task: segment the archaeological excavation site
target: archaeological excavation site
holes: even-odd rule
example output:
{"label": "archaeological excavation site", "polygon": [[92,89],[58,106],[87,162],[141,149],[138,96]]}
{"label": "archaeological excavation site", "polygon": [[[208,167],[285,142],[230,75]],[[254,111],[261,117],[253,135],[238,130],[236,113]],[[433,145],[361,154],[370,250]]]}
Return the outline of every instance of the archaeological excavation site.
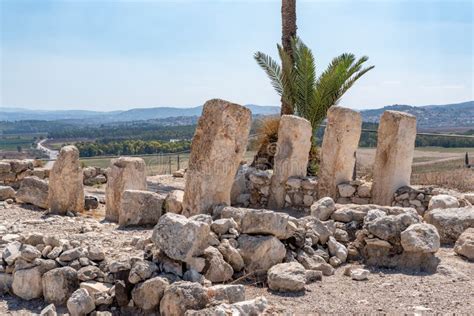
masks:
{"label": "archaeological excavation site", "polygon": [[173,175],[147,175],[147,165],[142,158],[125,156],[111,159],[108,168],[82,167],[78,149],[72,145],[62,147],[56,160],[49,167],[36,160],[0,160],[0,314],[37,315],[262,315],[377,314],[384,315],[473,314],[474,307],[474,193],[460,192],[434,185],[414,185],[410,183],[417,128],[416,117],[403,112],[385,111],[380,118],[375,160],[369,177],[360,177],[355,170],[362,120],[359,112],[340,106],[329,108],[322,144],[318,149],[318,169],[308,173],[313,131],[309,120],[293,115],[281,115],[272,157],[256,157],[253,161],[245,159],[252,119],[251,111],[243,106],[215,98],[204,105],[192,142],[188,166]]}

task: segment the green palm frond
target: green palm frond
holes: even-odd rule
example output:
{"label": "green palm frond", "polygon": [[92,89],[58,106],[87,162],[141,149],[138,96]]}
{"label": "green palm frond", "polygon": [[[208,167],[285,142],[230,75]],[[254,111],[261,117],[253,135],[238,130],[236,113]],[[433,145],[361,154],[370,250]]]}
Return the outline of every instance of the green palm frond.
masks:
{"label": "green palm frond", "polygon": [[277,45],[277,47],[282,64],[281,79],[283,90],[283,94],[282,96],[285,102],[289,104],[294,104],[295,100],[294,92],[294,88],[293,84],[295,79],[294,77],[295,73],[293,68],[293,62],[291,56],[285,51],[281,45]]}
{"label": "green palm frond", "polygon": [[316,70],[314,57],[311,51],[303,42],[300,41],[296,43],[294,52],[295,58],[295,79],[294,83],[295,89],[295,109],[298,114],[306,118],[311,113],[311,109],[314,103],[315,97],[315,92]]}
{"label": "green palm frond", "polygon": [[342,97],[354,84],[361,77],[374,68],[374,66],[363,68],[364,64],[368,61],[368,57],[364,56],[356,60],[355,54],[345,53],[333,59],[326,69],[317,78],[315,60],[312,51],[297,37],[292,40],[292,56],[288,55],[281,46],[277,45],[279,56],[282,62],[281,66],[270,57],[260,52],[256,53],[254,57],[270,79],[273,86],[282,99],[293,107],[296,114],[305,118],[311,122],[313,129],[317,129],[326,116],[328,109],[339,102]]}
{"label": "green palm frond", "polygon": [[281,78],[281,72],[282,74],[281,68],[276,61],[269,56],[261,52],[256,52],[254,58],[262,69],[265,71],[267,75],[270,80],[272,85],[279,95],[282,96],[284,91],[283,84]]}

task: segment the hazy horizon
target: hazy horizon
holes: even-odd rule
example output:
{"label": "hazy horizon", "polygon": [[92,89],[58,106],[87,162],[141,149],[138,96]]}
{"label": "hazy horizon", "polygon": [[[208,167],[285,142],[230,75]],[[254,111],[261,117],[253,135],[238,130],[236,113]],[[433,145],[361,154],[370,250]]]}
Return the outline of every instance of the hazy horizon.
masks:
{"label": "hazy horizon", "polygon": [[[106,112],[125,111],[135,109],[140,109],[163,108],[175,108],[180,109],[193,108],[198,107],[203,105],[199,105],[167,106],[166,105],[160,106],[147,106],[149,107],[133,106],[127,107],[120,109],[98,110],[86,108],[80,108],[58,109],[50,109],[46,107],[42,107],[38,109],[31,108],[27,107],[17,106],[1,106],[5,109],[16,109],[36,111],[87,111]],[[356,110],[362,111],[363,110],[378,109],[382,108],[386,106],[403,105],[415,106],[416,107],[443,105],[450,105],[470,102],[474,102],[474,100],[467,100],[465,101],[457,102],[453,103],[439,104],[424,104],[420,105],[406,104],[390,104],[372,107],[362,108],[352,107]],[[274,105],[267,105],[261,104],[249,103],[247,104],[241,104],[245,106],[250,105],[260,106],[263,107],[267,106],[274,107],[280,107],[280,104]]]}
{"label": "hazy horizon", "polygon": [[[195,1],[191,0],[167,1],[65,1],[1,0],[0,5],[0,59],[0,107],[29,108],[35,110],[78,110],[108,111],[155,107],[195,107],[212,98],[220,98],[241,104],[279,105],[279,99],[265,75],[252,58],[253,52],[262,51],[277,57],[275,45],[281,38],[280,0],[258,1]],[[356,109],[378,108],[395,104],[422,105],[459,103],[474,99],[473,2],[469,0],[453,1],[369,1],[308,1],[298,0],[297,5],[298,34],[314,52],[318,75],[322,72],[333,57],[345,52],[369,56],[369,64],[376,67],[353,86],[338,104]]]}

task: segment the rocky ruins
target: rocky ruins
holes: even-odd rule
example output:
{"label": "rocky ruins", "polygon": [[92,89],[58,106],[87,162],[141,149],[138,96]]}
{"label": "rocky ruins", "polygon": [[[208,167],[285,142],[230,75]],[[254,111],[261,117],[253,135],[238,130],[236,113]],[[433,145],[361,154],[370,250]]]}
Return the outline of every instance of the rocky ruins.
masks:
{"label": "rocky ruins", "polygon": [[[48,305],[38,312],[42,315],[55,315],[62,310],[72,315],[249,315],[274,314],[273,306],[265,296],[248,296],[246,283],[249,279],[267,287],[270,295],[291,292],[303,294],[310,284],[323,282],[324,278],[335,278],[340,269],[348,282],[363,282],[377,277],[371,273],[373,267],[395,269],[401,273],[448,273],[445,266],[440,267],[438,254],[446,245],[464,261],[474,260],[474,195],[453,193],[439,188],[412,188],[409,183],[416,128],[415,118],[402,113],[388,111],[383,114],[379,130],[374,180],[353,179],[355,153],[361,130],[360,115],[348,109],[334,107],[330,110],[322,148],[320,171],[317,177],[305,176],[311,142],[311,126],[306,120],[293,116],[282,116],[274,170],[258,170],[241,163],[249,134],[251,112],[244,107],[221,100],[211,100],[205,105],[193,142],[189,167],[186,172],[184,190],[174,189],[165,194],[147,188],[146,167],[143,159],[124,157],[113,159],[107,171],[87,168],[81,171],[77,150],[72,146],[64,147],[50,172],[43,170],[33,161],[0,161],[0,198],[7,213],[10,205],[25,203],[44,210],[46,219],[33,222],[38,226],[74,221],[82,225],[76,238],[60,238],[53,229],[40,232],[20,232],[17,224],[0,224],[0,295],[12,295],[26,301],[41,299]],[[110,234],[109,242],[112,246],[120,234],[137,227],[132,247],[103,249],[86,236],[100,237],[105,230]],[[106,183],[104,198],[84,194],[83,184]],[[100,209],[99,204],[106,204],[99,222],[84,209]]]}

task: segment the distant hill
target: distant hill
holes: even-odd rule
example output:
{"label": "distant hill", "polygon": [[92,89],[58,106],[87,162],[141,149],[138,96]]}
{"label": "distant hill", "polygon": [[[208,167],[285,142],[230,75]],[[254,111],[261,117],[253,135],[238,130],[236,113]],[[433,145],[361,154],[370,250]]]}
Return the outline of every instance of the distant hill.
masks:
{"label": "distant hill", "polygon": [[[193,116],[199,116],[202,111],[202,106],[185,108],[164,107],[144,108],[136,108],[124,111],[116,111],[106,112],[78,110],[68,110],[48,111],[13,108],[0,108],[0,121],[38,120],[54,121],[59,120],[86,120],[100,122],[110,122],[133,121],[155,119],[160,119]],[[279,113],[279,107],[273,106],[262,106],[250,104],[245,106],[251,110],[253,115],[270,115]]]}
{"label": "distant hill", "polygon": [[[71,124],[104,124],[108,123],[150,120],[159,120],[161,125],[181,125],[194,124],[202,111],[202,106],[183,108],[165,107],[143,108],[136,108],[124,111],[116,111],[106,112],[79,110],[47,111],[31,110],[15,108],[0,108],[0,121],[40,120],[47,121],[61,121]],[[377,109],[363,110],[361,112],[364,122],[377,123],[384,111],[391,110],[407,112],[416,116],[419,130],[432,131],[466,131],[474,128],[474,101],[469,101],[464,103],[441,105],[414,106],[406,105],[392,105]],[[254,116],[279,114],[280,108],[276,106],[262,106],[250,104],[246,105],[252,112]]]}
{"label": "distant hill", "polygon": [[408,105],[392,105],[377,109],[365,110],[361,111],[362,117],[364,122],[368,122],[375,123],[379,122],[380,117],[384,111],[389,110],[400,111],[409,113],[417,117],[417,122],[419,130],[436,130],[440,131],[457,130],[466,130],[474,127],[474,101],[469,101],[463,103],[443,105],[412,106]]}

